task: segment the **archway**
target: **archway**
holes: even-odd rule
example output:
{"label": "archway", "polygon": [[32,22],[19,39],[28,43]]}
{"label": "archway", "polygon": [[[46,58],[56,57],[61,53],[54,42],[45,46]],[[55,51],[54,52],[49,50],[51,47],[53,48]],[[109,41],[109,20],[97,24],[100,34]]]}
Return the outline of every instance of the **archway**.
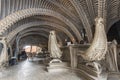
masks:
{"label": "archway", "polygon": [[111,40],[116,39],[118,44],[120,44],[120,26],[119,28],[120,24],[120,19],[119,21],[113,24],[109,30],[107,34],[108,41],[113,41]]}
{"label": "archway", "polygon": [[120,62],[119,64],[120,58],[120,45],[119,47],[120,43],[120,20],[118,21],[112,25],[108,31],[107,35],[108,41],[113,41],[115,39],[117,42],[118,43],[117,48],[117,52],[118,66],[120,71]]}

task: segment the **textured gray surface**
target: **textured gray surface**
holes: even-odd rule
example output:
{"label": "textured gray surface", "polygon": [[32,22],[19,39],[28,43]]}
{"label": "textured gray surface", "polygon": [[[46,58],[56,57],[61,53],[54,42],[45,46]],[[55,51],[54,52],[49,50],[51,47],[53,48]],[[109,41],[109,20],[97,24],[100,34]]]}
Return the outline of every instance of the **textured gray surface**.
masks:
{"label": "textured gray surface", "polygon": [[108,80],[120,80],[120,73],[111,73],[110,75],[109,73]]}
{"label": "textured gray surface", "polygon": [[69,72],[59,73],[49,73],[46,71],[45,70],[45,66],[42,64],[38,62],[34,62],[24,61],[19,64],[11,67],[3,71],[2,74],[0,71],[0,80],[82,80],[81,78],[74,73]]}
{"label": "textured gray surface", "polygon": [[[56,73],[49,73],[44,69],[46,68],[42,63],[42,61],[39,61],[39,62],[35,60],[32,62],[30,62],[26,60],[26,61],[21,62],[17,65],[10,67],[6,69],[1,72],[0,73],[0,80],[84,80],[82,79],[81,79],[79,75],[75,73],[70,72]],[[117,74],[115,73],[113,74],[109,74],[108,79],[109,80],[120,80],[120,75],[118,72]]]}

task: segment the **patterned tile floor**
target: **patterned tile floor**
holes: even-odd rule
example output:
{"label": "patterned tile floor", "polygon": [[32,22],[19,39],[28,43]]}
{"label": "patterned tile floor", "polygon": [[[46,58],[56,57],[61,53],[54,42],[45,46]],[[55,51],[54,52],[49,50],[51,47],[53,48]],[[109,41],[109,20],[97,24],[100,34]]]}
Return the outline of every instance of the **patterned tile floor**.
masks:
{"label": "patterned tile floor", "polygon": [[0,73],[0,80],[82,80],[81,78],[74,73],[67,72],[61,73],[56,73],[52,74],[54,73],[49,73],[46,71],[45,70],[45,66],[39,62],[35,61],[34,62],[30,62],[26,60],[26,61],[21,62],[18,64],[14,66],[10,67],[7,69],[1,72]]}

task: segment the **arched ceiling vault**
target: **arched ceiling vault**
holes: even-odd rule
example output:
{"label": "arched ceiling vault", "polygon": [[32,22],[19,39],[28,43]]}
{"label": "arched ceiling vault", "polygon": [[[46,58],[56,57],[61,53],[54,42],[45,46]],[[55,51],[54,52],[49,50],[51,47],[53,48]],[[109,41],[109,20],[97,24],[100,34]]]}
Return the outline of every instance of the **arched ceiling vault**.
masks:
{"label": "arched ceiling vault", "polygon": [[92,35],[91,32],[92,34],[91,27],[91,26],[88,19],[87,20],[87,16],[85,12],[82,7],[83,6],[79,4],[82,4],[78,1],[80,0],[70,0],[71,4],[72,3],[76,10],[79,16],[78,16],[81,20],[85,29],[87,33],[88,34],[89,34],[88,40],[91,41],[92,37]]}
{"label": "arched ceiling vault", "polygon": [[[29,43],[27,42],[32,43],[33,43],[33,39],[35,44],[36,43],[37,44],[39,42],[40,44],[42,40],[43,41],[44,38],[44,43],[46,43],[47,45],[48,39],[48,35],[44,33],[40,32],[41,33],[33,32],[28,32],[26,33],[25,33],[21,36],[19,36],[19,40],[20,40],[19,44],[22,45],[25,43]],[[34,40],[34,35],[40,35],[38,36],[42,39],[40,41],[38,41],[39,39],[40,38],[35,38]],[[30,38],[25,38],[29,36],[33,36]],[[25,41],[25,42],[24,43],[24,41]],[[21,42],[22,42],[22,43],[21,44]]]}
{"label": "arched ceiling vault", "polygon": [[[2,4],[0,8],[0,36],[5,36],[4,33],[11,31],[13,31],[9,29],[15,29],[10,26],[12,26],[17,23],[18,23],[18,25],[20,20],[28,18],[28,17],[38,15],[37,17],[42,15],[42,19],[46,20],[46,16],[52,16],[46,21],[51,21],[53,17],[59,19],[53,22],[55,23],[59,23],[58,20],[63,23],[64,28],[68,27],[73,31],[71,31],[67,28],[71,33],[72,35],[76,37],[78,41],[82,40],[81,31],[82,28],[84,28],[86,32],[87,37],[90,43],[91,41],[93,36],[92,33],[92,28],[94,24],[95,26],[94,18],[101,14],[105,21],[105,28],[107,32],[113,23],[114,24],[116,21],[120,20],[120,9],[119,11],[120,5],[120,0],[0,0],[1,5]],[[99,7],[98,2],[102,2],[103,4],[103,9],[100,9],[98,10]],[[16,25],[15,25],[16,27],[18,26]],[[25,24],[27,23],[22,23]]]}
{"label": "arched ceiling vault", "polygon": [[[49,35],[50,30],[45,28],[41,28],[37,27],[38,28],[34,27],[31,27],[23,30],[18,34],[17,35],[18,38],[21,39],[25,37],[26,36],[33,35],[31,34],[36,34],[37,36],[37,34],[41,35],[46,38],[47,38],[47,42],[48,41]],[[64,41],[65,38],[62,37],[61,39],[61,36],[58,36],[62,34],[57,34],[57,37],[58,41],[62,43],[62,41]],[[25,41],[29,41],[30,43],[31,39]],[[13,42],[12,40],[11,42]],[[16,37],[16,36],[15,35],[15,37]],[[33,37],[34,39],[34,36]],[[42,38],[42,37],[41,36],[41,38]],[[62,39],[63,39],[64,40],[62,40]],[[31,41],[31,43],[32,43],[32,42]]]}
{"label": "arched ceiling vault", "polygon": [[[22,34],[19,34],[14,37],[13,38],[9,43],[12,45],[13,44],[14,44],[16,39],[20,41],[18,42],[22,45],[26,42],[29,42],[29,43],[32,42],[34,38],[35,43],[36,41],[42,44],[43,43],[47,43],[48,41],[48,35],[40,32],[41,33],[32,32],[31,34],[30,32],[28,33],[25,34],[25,33],[21,35]],[[28,37],[31,36],[31,38],[27,39],[25,38]],[[37,38],[34,37],[37,36]],[[22,43],[19,42],[21,42],[22,40]],[[39,39],[40,37],[40,41]],[[31,40],[32,38],[32,41]],[[24,42],[24,41],[25,41],[25,42]]]}
{"label": "arched ceiling vault", "polygon": [[[36,29],[33,28],[31,29],[27,29],[19,33],[21,36],[22,37],[28,33],[32,33],[31,34],[33,33],[38,34],[36,33],[41,34],[45,34],[46,36],[44,37],[49,38],[49,32],[51,32],[47,29],[35,28]],[[61,40],[62,38],[61,39],[57,33],[57,39],[61,42],[63,41]],[[33,37],[34,37],[34,36],[33,35]]]}
{"label": "arched ceiling vault", "polygon": [[[28,34],[27,36],[21,37],[21,39],[19,43],[20,46],[23,47],[27,45],[32,45],[41,46],[39,45],[43,46],[48,44],[48,40],[44,35],[40,34]],[[34,39],[33,37],[34,35]]]}
{"label": "arched ceiling vault", "polygon": [[67,24],[78,37],[77,37],[80,42],[81,37],[82,38],[79,32],[76,28],[74,24],[72,23],[66,18],[60,14],[51,10],[39,8],[40,9],[36,9],[32,8],[33,9],[29,9],[21,10],[12,14],[8,16],[2,20],[0,22],[1,31],[0,29],[1,36],[3,34],[5,30],[6,30],[13,24],[20,20],[25,18],[26,17],[32,16],[35,15],[47,15],[55,17],[59,19],[63,22]]}
{"label": "arched ceiling vault", "polygon": [[[66,28],[77,39],[76,37],[72,31],[69,27],[60,21],[60,20],[57,19],[49,16],[34,16],[34,17],[30,17],[26,19],[23,19],[18,22],[12,26],[11,26],[11,28],[8,29],[9,32],[4,34],[7,35],[16,28],[20,27],[21,25],[27,24],[32,22],[37,22],[40,21],[41,24],[42,22],[44,23],[45,22],[45,23],[47,22],[52,24],[51,27],[53,26],[53,27],[56,27],[56,28],[60,26],[63,27],[63,28],[60,28],[64,30]],[[48,24],[47,24],[48,25]],[[64,29],[63,28],[64,28]]]}
{"label": "arched ceiling vault", "polygon": [[[47,39],[48,41],[48,35],[40,32],[41,33],[33,32],[26,32],[28,33],[24,33],[23,36],[19,36],[20,40],[21,39],[30,35],[39,35],[43,38]],[[33,38],[34,38],[34,37],[33,36]],[[30,41],[30,40],[29,39],[29,41]]]}
{"label": "arched ceiling vault", "polygon": [[[33,26],[34,27],[35,26],[39,26],[41,28],[43,26],[46,28],[49,26],[49,27],[54,27],[51,29],[58,30],[56,29],[63,31],[71,40],[74,39],[73,35],[65,28],[61,26],[54,23],[48,22],[44,22],[46,21],[42,22],[44,21],[40,21],[36,22],[31,22],[20,26],[11,32],[6,36],[8,40],[8,42],[12,40],[10,39],[14,39],[12,38],[16,35],[21,31],[25,29],[29,28]],[[43,25],[49,25],[47,26],[45,26]]]}
{"label": "arched ceiling vault", "polygon": [[[33,32],[33,33],[28,33],[23,35],[23,36],[20,36],[20,39],[22,41],[22,40],[26,40],[26,42],[41,42],[42,41],[42,42],[45,42],[47,44],[48,41],[48,36],[46,34],[41,34],[39,33],[39,34],[37,34]],[[32,38],[34,41],[32,41]],[[39,41],[38,40],[39,39]],[[37,37],[36,37],[37,36]],[[29,38],[28,37],[29,37]],[[28,38],[28,39],[27,39]]]}

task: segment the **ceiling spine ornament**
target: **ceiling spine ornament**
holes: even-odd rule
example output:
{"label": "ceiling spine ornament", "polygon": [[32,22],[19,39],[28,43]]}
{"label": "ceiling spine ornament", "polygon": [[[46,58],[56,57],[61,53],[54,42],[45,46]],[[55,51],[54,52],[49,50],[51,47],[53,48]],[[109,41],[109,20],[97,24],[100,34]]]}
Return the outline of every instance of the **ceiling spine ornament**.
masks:
{"label": "ceiling spine ornament", "polygon": [[89,19],[93,20],[91,21],[93,25],[94,23],[93,17],[94,19],[95,17],[95,13],[92,0],[86,0],[87,7],[90,15],[92,17]]}
{"label": "ceiling spine ornament", "polygon": [[102,17],[104,20],[104,25],[106,30],[106,19],[107,17],[106,18],[107,14],[106,16],[107,12],[106,10],[107,6],[106,8],[107,4],[106,6],[106,0],[98,0],[98,17]]}
{"label": "ceiling spine ornament", "polygon": [[1,15],[2,9],[1,5],[2,7],[1,0],[0,1],[0,20],[2,17],[2,13]]}
{"label": "ceiling spine ornament", "polygon": [[54,0],[55,1],[49,0],[48,1],[60,8],[62,12],[63,11],[65,13],[75,21],[80,19],[77,19],[77,15],[76,17],[75,14],[71,13],[69,9],[68,9],[64,6],[63,5],[63,4],[59,2],[58,4],[58,2]]}
{"label": "ceiling spine ornament", "polygon": [[76,10],[79,16],[80,20],[81,20],[84,27],[86,31],[88,40],[90,43],[92,40],[92,35],[91,26],[88,19],[86,14],[84,10],[78,0],[70,0],[71,4],[72,3]]}
{"label": "ceiling spine ornament", "polygon": [[103,0],[98,0],[98,17],[103,17]]}
{"label": "ceiling spine ornament", "polygon": [[107,3],[107,7],[108,5],[107,10],[107,24],[108,24],[107,28],[107,32],[108,32],[111,26],[115,23],[120,20],[120,0],[108,0]]}

